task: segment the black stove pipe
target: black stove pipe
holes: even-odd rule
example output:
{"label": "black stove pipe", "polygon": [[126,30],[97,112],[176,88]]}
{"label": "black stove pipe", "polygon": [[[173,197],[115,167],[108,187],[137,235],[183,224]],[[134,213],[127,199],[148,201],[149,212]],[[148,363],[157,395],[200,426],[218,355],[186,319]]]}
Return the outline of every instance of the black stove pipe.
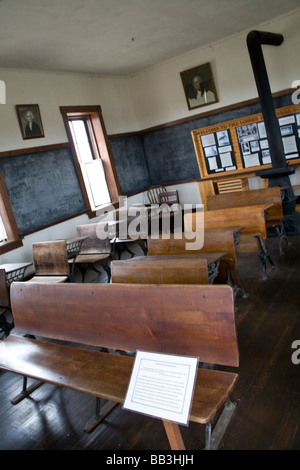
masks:
{"label": "black stove pipe", "polygon": [[281,45],[284,39],[282,35],[273,33],[258,31],[254,30],[249,33],[247,37],[247,44],[251,62],[258,92],[267,135],[269,142],[270,155],[273,169],[286,168],[287,164],[285,157],[284,152],[278,119],[276,115],[267,72],[261,46],[262,44],[278,46]]}
{"label": "black stove pipe", "polygon": [[[283,186],[286,188],[283,203],[283,211],[286,218],[286,225],[288,217],[290,220],[289,225],[294,227],[295,209],[295,198],[289,175],[295,172],[295,168],[287,166],[278,119],[276,115],[265,63],[262,51],[262,44],[277,46],[281,45],[284,39],[281,34],[252,30],[247,37],[247,45],[258,92],[268,140],[271,160],[272,164],[272,168],[258,172],[257,175],[263,178],[268,178],[268,186]],[[294,229],[288,230],[293,232]]]}

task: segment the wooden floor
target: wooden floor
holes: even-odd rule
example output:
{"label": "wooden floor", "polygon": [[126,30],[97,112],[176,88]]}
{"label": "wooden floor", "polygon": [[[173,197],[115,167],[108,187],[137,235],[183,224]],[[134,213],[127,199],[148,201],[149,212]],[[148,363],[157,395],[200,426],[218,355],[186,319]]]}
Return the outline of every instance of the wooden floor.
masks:
{"label": "wooden floor", "polygon": [[[300,365],[294,365],[291,359],[293,351],[291,347],[294,340],[300,340],[300,237],[291,237],[292,245],[287,248],[283,256],[279,256],[274,238],[269,241],[270,252],[276,265],[275,270],[268,266],[268,280],[262,281],[260,262],[256,255],[240,255],[238,259],[238,270],[245,289],[249,295],[247,300],[238,296],[236,300],[236,316],[240,353],[239,379],[231,399],[236,403],[236,410],[219,447],[220,450],[300,450]],[[95,431],[87,435],[82,428],[94,412],[95,400],[82,394],[45,384],[15,407],[9,402],[21,388],[21,378],[11,373],[0,371],[0,450],[90,450],[94,449],[111,451],[132,450],[169,450],[168,442],[161,421],[124,410],[119,405]],[[202,448],[204,443],[204,427],[191,422],[188,427],[180,427],[187,449],[193,450]]]}

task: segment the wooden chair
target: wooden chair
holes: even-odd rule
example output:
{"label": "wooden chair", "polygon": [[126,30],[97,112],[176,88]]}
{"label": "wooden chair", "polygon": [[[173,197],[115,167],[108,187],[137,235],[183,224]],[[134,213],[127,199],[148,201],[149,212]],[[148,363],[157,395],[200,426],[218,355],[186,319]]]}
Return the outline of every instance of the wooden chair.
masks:
{"label": "wooden chair", "polygon": [[149,189],[148,188],[147,195],[150,204],[166,204],[170,206],[174,204],[180,204],[179,199],[178,191],[177,190],[171,191],[167,191],[167,189],[163,186],[157,186]]}
{"label": "wooden chair", "polygon": [[6,334],[4,335],[8,335],[12,327],[7,321],[6,315],[8,310],[11,313],[10,297],[9,290],[8,286],[7,286],[5,270],[4,269],[0,269],[0,332],[1,330]]}
{"label": "wooden chair", "polygon": [[164,232],[164,227],[166,224],[169,228],[168,229],[171,233],[177,230],[176,225],[179,219],[180,226],[181,228],[183,222],[181,209],[178,192],[177,190],[173,191],[167,191],[164,186],[150,188],[147,192],[148,198],[151,204],[158,206],[158,212],[151,215],[151,231],[153,226],[157,226],[156,230],[160,233]]}
{"label": "wooden chair", "polygon": [[58,283],[72,280],[69,265],[65,240],[57,240],[55,241],[33,243],[33,257],[35,268],[35,273],[34,277],[25,282],[51,282]]}
{"label": "wooden chair", "polygon": [[147,191],[147,196],[150,204],[159,204],[158,195],[163,192],[167,192],[166,188],[163,186],[157,186],[155,187],[149,188]]}
{"label": "wooden chair", "polygon": [[108,237],[103,240],[98,236],[97,231],[101,228],[105,229],[106,223],[95,223],[91,224],[81,225],[77,227],[77,235],[80,237],[86,237],[81,246],[81,249],[78,255],[73,262],[73,267],[76,265],[79,269],[82,275],[82,282],[84,282],[86,274],[90,268],[91,269],[99,274],[102,272],[95,266],[97,263],[101,264],[107,275],[107,282],[110,282],[110,266],[109,264],[111,260],[111,243]]}
{"label": "wooden chair", "polygon": [[174,204],[179,204],[179,200],[178,191],[176,190],[172,191],[168,191],[164,192],[158,194],[158,198],[159,204],[166,204],[169,206],[173,205]]}

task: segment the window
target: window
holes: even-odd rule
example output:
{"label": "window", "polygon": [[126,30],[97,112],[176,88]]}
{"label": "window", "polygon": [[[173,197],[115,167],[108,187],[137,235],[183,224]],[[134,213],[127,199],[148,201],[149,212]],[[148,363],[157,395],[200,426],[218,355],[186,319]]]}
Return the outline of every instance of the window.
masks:
{"label": "window", "polygon": [[69,120],[69,124],[78,159],[80,163],[82,173],[85,183],[86,189],[88,193],[91,206],[95,209],[100,206],[111,202],[111,198],[108,189],[102,161],[98,154],[97,148],[93,139],[93,134],[91,125],[88,118],[71,118]]}
{"label": "window", "polygon": [[117,202],[120,192],[112,157],[110,153],[107,136],[102,117],[100,106],[89,106],[87,107],[60,107],[63,118],[67,134],[70,142],[79,179],[87,207],[92,211],[99,209],[107,204]]}
{"label": "window", "polygon": [[7,235],[5,227],[1,216],[0,217],[0,244],[7,241]]}
{"label": "window", "polygon": [[89,123],[87,119],[77,119],[69,119],[69,124],[72,134],[73,139],[76,149],[78,155],[83,163],[87,163],[91,162],[96,158],[93,150],[92,143],[89,138]]}
{"label": "window", "polygon": [[12,209],[10,203],[3,178],[0,172],[0,254],[2,254],[22,246],[22,242],[19,234],[18,229]]}

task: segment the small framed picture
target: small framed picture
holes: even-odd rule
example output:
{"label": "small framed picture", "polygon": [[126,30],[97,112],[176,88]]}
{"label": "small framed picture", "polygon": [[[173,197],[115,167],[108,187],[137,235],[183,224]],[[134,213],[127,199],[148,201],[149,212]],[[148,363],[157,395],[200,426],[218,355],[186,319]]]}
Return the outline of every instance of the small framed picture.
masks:
{"label": "small framed picture", "polygon": [[39,138],[44,137],[44,132],[41,118],[39,109],[39,105],[35,104],[31,104],[27,105],[16,105],[17,114],[23,139],[28,139]]}
{"label": "small framed picture", "polygon": [[219,101],[218,97],[212,72],[210,62],[187,70],[180,73],[186,98],[188,109],[190,110],[215,103]]}

